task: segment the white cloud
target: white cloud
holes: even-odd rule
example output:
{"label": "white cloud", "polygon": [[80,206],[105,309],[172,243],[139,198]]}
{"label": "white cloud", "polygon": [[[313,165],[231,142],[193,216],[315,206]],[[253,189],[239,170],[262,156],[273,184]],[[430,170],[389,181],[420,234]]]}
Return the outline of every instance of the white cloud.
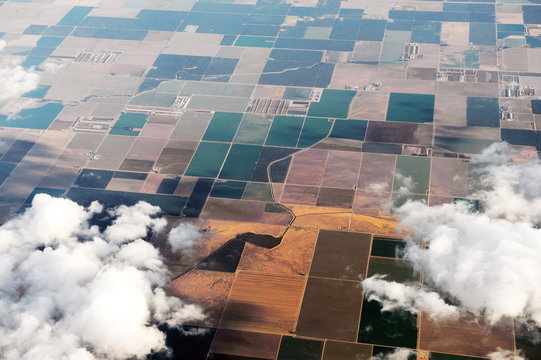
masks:
{"label": "white cloud", "polygon": [[[506,144],[495,144],[471,161],[476,168],[473,174],[478,180],[478,190],[474,197],[480,200],[482,212],[474,213],[465,203],[447,204],[430,207],[420,202],[409,202],[394,211],[401,226],[410,230],[404,256],[419,271],[423,272],[425,281],[448,294],[459,302],[461,310],[483,315],[494,322],[506,317],[529,319],[541,327],[541,230],[538,226],[541,220],[541,161],[522,162],[512,162],[512,153]],[[391,300],[412,311],[422,310],[434,313],[421,301],[425,296],[419,289],[417,294],[412,294],[410,290],[393,284],[381,285],[377,278],[371,280],[375,296],[380,296],[384,302]],[[421,246],[421,242],[427,243],[427,247]]]}
{"label": "white cloud", "polygon": [[24,69],[22,66],[8,63],[0,64],[0,102],[4,102],[13,99],[17,98],[24,94],[37,88],[39,80],[39,76],[35,72]]}
{"label": "white cloud", "polygon": [[49,72],[54,74],[55,73],[63,68],[64,68],[64,64],[60,63],[57,63],[49,61],[42,64],[40,64],[39,68],[44,71]]}
{"label": "white cloud", "polygon": [[198,227],[192,224],[188,223],[181,223],[171,230],[168,235],[168,241],[173,251],[186,250],[190,248],[195,245],[197,239],[198,239],[202,236]]}
{"label": "white cloud", "polygon": [[0,40],[0,52],[4,50],[7,44],[8,43],[4,40]]}
{"label": "white cloud", "polygon": [[102,208],[96,202],[88,208],[84,208],[67,199],[58,199],[42,194],[35,197],[31,207],[24,213],[0,227],[0,323],[0,357],[4,359],[121,359],[145,356],[150,350],[164,348],[164,335],[156,327],[156,323],[176,324],[187,319],[203,319],[204,315],[200,307],[183,303],[178,298],[167,296],[162,288],[168,282],[167,271],[158,251],[140,237],[145,237],[148,230],[161,230],[165,222],[156,216],[159,209],[143,202],[131,207],[121,206],[109,215],[116,217],[112,224],[101,233],[96,226],[90,227],[87,221]]}
{"label": "white cloud", "polygon": [[400,308],[413,313],[417,313],[420,311],[424,311],[435,317],[456,317],[459,313],[459,309],[453,306],[446,304],[437,293],[425,291],[417,285],[407,285],[391,281],[386,281],[384,276],[376,275],[362,281],[363,289],[368,300],[376,300],[383,306],[382,311],[389,311]]}
{"label": "white cloud", "polygon": [[517,355],[515,353],[508,350],[503,350],[499,349],[498,351],[488,354],[489,359],[492,360],[524,360],[523,356]]}
{"label": "white cloud", "polygon": [[378,355],[371,357],[371,360],[408,360],[408,359],[414,352],[410,350],[397,348],[393,352],[383,355]]}

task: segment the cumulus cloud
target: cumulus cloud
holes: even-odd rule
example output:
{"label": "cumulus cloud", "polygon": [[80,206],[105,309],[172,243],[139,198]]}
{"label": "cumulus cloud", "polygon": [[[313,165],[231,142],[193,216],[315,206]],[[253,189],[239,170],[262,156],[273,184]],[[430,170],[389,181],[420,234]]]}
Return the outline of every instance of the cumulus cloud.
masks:
{"label": "cumulus cloud", "polygon": [[424,311],[434,317],[455,317],[459,314],[459,310],[454,306],[448,304],[435,292],[431,292],[421,289],[419,285],[407,285],[391,281],[386,281],[383,275],[376,275],[366,279],[362,283],[363,289],[368,300],[376,300],[383,306],[381,311],[389,311],[400,308],[413,313],[417,313],[420,311]]}
{"label": "cumulus cloud", "polygon": [[488,356],[490,360],[524,360],[523,356],[517,355],[515,353],[508,350],[501,350],[488,354]]}
{"label": "cumulus cloud", "polygon": [[200,231],[198,227],[192,224],[188,223],[181,223],[169,232],[167,240],[171,247],[173,251],[185,250],[190,248],[194,246],[196,242],[201,236]]}
{"label": "cumulus cloud", "polygon": [[0,40],[0,51],[3,51],[5,48],[7,44],[8,43],[4,40]]}
{"label": "cumulus cloud", "polygon": [[[541,219],[541,162],[537,160],[529,162],[515,162],[510,147],[505,144],[495,144],[471,161],[475,168],[473,174],[478,186],[474,198],[479,199],[482,211],[476,213],[464,202],[430,207],[420,202],[408,202],[394,211],[401,225],[409,230],[403,258],[412,263],[416,270],[423,273],[425,282],[449,295],[459,304],[460,310],[482,315],[495,322],[505,317],[510,317],[533,321],[537,326],[541,326],[541,230],[538,225]],[[431,310],[424,301],[426,294],[421,290],[414,289],[417,294],[395,284],[380,284],[381,278],[374,278],[366,284],[372,286],[372,296],[379,296],[382,301],[391,301],[412,311],[424,311],[437,314],[440,307],[436,306]],[[441,305],[441,301],[433,297],[431,304]]]}
{"label": "cumulus cloud", "polygon": [[60,63],[57,63],[49,61],[48,62],[42,63],[39,67],[41,70],[55,74],[53,73],[55,73],[63,68],[64,68],[64,64]]}
{"label": "cumulus cloud", "polygon": [[157,249],[143,239],[149,231],[162,230],[166,222],[156,216],[160,209],[142,202],[130,207],[122,206],[108,213],[115,220],[104,230],[89,225],[89,220],[104,209],[96,202],[86,209],[71,201],[40,194],[35,197],[30,208],[0,227],[0,357],[4,359],[113,359],[140,358],[154,349],[165,347],[165,335],[157,329],[157,324],[166,323],[173,326],[186,319],[204,319],[201,307],[181,302],[178,298],[166,295],[163,289],[168,280],[166,268]]}
{"label": "cumulus cloud", "polygon": [[379,355],[373,356],[372,355],[371,360],[407,360],[415,353],[412,351],[407,349],[403,349],[397,348],[393,352],[383,355]]}
{"label": "cumulus cloud", "polygon": [[37,88],[39,80],[39,76],[33,71],[24,69],[22,66],[8,63],[0,64],[0,102],[4,102],[13,99],[17,98],[24,94]]}

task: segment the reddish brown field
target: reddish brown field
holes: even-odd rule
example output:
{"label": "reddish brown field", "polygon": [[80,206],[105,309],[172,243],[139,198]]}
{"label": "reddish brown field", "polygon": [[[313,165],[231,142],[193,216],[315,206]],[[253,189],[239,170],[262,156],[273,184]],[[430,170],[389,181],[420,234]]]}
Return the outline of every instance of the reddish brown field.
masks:
{"label": "reddish brown field", "polygon": [[304,151],[293,156],[286,182],[289,184],[306,185],[319,186],[323,178],[327,157],[328,151],[324,150],[311,150]]}
{"label": "reddish brown field", "polygon": [[329,151],[328,159],[326,164],[322,186],[330,187],[352,189],[357,184],[357,180],[361,163],[362,153],[358,152],[334,151]]}
{"label": "reddish brown field", "polygon": [[481,318],[476,319],[472,316],[458,320],[436,321],[423,314],[421,319],[419,348],[424,350],[462,355],[483,357],[499,348],[506,350],[514,350],[513,326],[510,320],[491,326],[486,321]]}
{"label": "reddish brown field", "polygon": [[287,333],[295,329],[296,321],[305,286],[306,278],[302,276],[290,275],[277,275],[255,272],[239,271],[236,277],[220,323],[220,328],[249,331],[276,333]]}
{"label": "reddish brown field", "polygon": [[369,153],[365,153],[363,156],[360,173],[358,184],[358,190],[389,192],[392,190],[392,185],[396,160],[396,156],[392,155]]}
{"label": "reddish brown field", "polygon": [[241,331],[222,329],[218,329],[214,338],[211,349],[211,354],[208,359],[220,358],[220,355],[227,355],[238,356],[261,359],[274,359],[278,351],[281,337],[280,335]]}
{"label": "reddish brown field", "polygon": [[325,279],[309,277],[299,317],[296,331],[297,335],[309,337],[347,341],[355,341],[357,337],[357,331],[359,324],[362,301],[362,289],[359,282]]}
{"label": "reddish brown field", "polygon": [[353,201],[355,193],[355,190],[351,189],[345,189],[333,188],[321,187],[319,193],[316,206],[323,206],[343,208],[348,209],[352,208]]}
{"label": "reddish brown field", "polygon": [[319,188],[310,186],[292,185],[287,184],[285,187],[281,199],[282,203],[300,204],[307,205],[314,205],[316,204]]}
{"label": "reddish brown field", "polygon": [[310,275],[328,278],[345,279],[358,281],[360,276],[365,277],[370,250],[371,242],[371,235],[362,233],[331,231],[321,230],[319,233],[310,271]]}
{"label": "reddish brown field", "polygon": [[450,159],[434,157],[431,162],[431,172],[430,195],[454,197],[463,197],[467,196],[468,178],[468,164],[459,159]]}
{"label": "reddish brown field", "polygon": [[212,219],[227,220],[243,222],[258,222],[263,215],[265,207],[265,202],[255,201],[250,201],[231,199],[208,198],[203,213],[201,217],[205,219]]}

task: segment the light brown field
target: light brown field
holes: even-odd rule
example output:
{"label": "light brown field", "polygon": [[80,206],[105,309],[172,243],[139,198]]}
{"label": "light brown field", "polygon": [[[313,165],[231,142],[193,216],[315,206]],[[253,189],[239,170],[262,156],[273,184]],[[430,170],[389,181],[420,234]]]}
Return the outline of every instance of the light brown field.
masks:
{"label": "light brown field", "polygon": [[327,159],[328,150],[317,150],[309,149],[293,156],[292,159],[289,172],[286,181],[287,184],[306,185],[319,186],[322,180]]}
{"label": "light brown field", "polygon": [[463,197],[467,196],[468,176],[468,168],[467,163],[459,159],[451,159],[434,157],[431,162],[431,170],[430,195],[454,197]]}
{"label": "light brown field", "polygon": [[357,152],[333,151],[329,151],[328,159],[326,165],[322,185],[328,187],[352,189],[356,184],[361,164],[362,154]]}
{"label": "light brown field", "polygon": [[387,206],[391,199],[391,192],[366,191],[358,190],[355,192],[355,196],[353,204],[353,212],[357,214],[361,214],[373,216],[379,216]]}
{"label": "light brown field", "polygon": [[390,94],[386,92],[381,92],[359,91],[355,96],[350,106],[349,117],[353,119],[374,120],[385,120],[388,99]]}
{"label": "light brown field", "polygon": [[200,270],[193,270],[172,282],[169,286],[169,291],[173,294],[186,301],[195,303],[200,305],[204,308],[208,318],[200,322],[190,323],[194,325],[200,325],[217,326],[226,302],[234,277],[234,273],[229,273]]}
{"label": "light brown field", "polygon": [[238,269],[243,270],[249,270],[269,273],[292,274],[303,275],[308,273],[317,236],[317,231],[312,229],[289,228],[280,245],[271,250],[258,247],[251,244],[246,244],[239,264]]}
{"label": "light brown field", "polygon": [[396,156],[392,155],[369,153],[365,153],[363,157],[358,184],[358,189],[362,190],[384,192],[391,192],[392,186],[396,161]]}
{"label": "light brown field", "polygon": [[319,187],[308,186],[296,185],[286,185],[282,194],[281,199],[281,203],[289,203],[309,205],[315,205],[316,203],[319,190]]}
{"label": "light brown field", "polygon": [[466,105],[467,97],[463,96],[444,96],[436,95],[435,102],[434,120],[435,124],[440,125],[463,126],[467,126],[466,117]]}
{"label": "light brown field", "polygon": [[276,333],[287,333],[295,329],[296,321],[305,286],[306,278],[302,276],[290,275],[278,275],[254,272],[241,271],[237,274],[220,323],[220,328],[249,331]]}
{"label": "light brown field", "polygon": [[469,24],[461,22],[442,22],[441,37],[441,42],[446,43],[452,45],[467,45],[469,41]]}
{"label": "light brown field", "polygon": [[294,213],[296,216],[292,226],[316,229],[341,230],[348,230],[351,215],[351,211],[339,208],[307,206],[308,205],[286,204]]}

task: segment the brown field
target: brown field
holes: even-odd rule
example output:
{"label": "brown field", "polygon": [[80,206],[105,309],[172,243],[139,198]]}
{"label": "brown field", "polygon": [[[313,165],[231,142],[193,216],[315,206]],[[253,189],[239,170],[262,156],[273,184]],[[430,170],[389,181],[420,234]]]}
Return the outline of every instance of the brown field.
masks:
{"label": "brown field", "polygon": [[372,360],[372,346],[370,345],[343,342],[328,340],[325,344],[325,348],[322,360]]}
{"label": "brown field", "polygon": [[205,310],[207,317],[203,322],[191,323],[197,325],[217,326],[223,311],[234,277],[234,273],[228,273],[200,270],[194,270],[173,281],[169,286],[169,291],[173,294],[186,301],[201,305]]}
{"label": "brown field", "polygon": [[407,79],[428,80],[436,80],[436,69],[432,68],[418,68],[409,66],[407,70]]}
{"label": "brown field", "polygon": [[173,140],[169,141],[157,159],[155,167],[158,168],[161,173],[183,175],[198,145],[198,141],[183,141]]}
{"label": "brown field", "polygon": [[329,151],[327,163],[325,169],[322,186],[330,187],[352,189],[356,184],[361,164],[362,154],[357,152],[333,151]]}
{"label": "brown field", "polygon": [[229,355],[238,356],[261,359],[275,359],[280,343],[280,335],[251,332],[223,329],[218,329],[215,335],[212,345],[209,359],[215,359],[220,357],[215,355]]}
{"label": "brown field", "polygon": [[365,153],[363,156],[358,184],[358,190],[364,190],[382,192],[390,192],[392,189],[392,185],[394,177],[394,172],[396,160],[396,156],[392,155],[369,153]]}
{"label": "brown field", "polygon": [[459,159],[451,159],[434,157],[431,162],[431,170],[430,195],[456,197],[463,197],[467,196],[468,184],[468,164]]}
{"label": "brown field", "polygon": [[289,184],[320,186],[323,177],[328,151],[324,150],[316,150],[310,149],[293,156],[286,182]]}
{"label": "brown field", "polygon": [[182,177],[181,177],[180,181],[175,191],[174,195],[185,196],[190,196],[196,183],[198,179],[197,177],[192,177],[184,176]]}
{"label": "brown field", "polygon": [[204,208],[202,218],[225,220],[244,222],[258,222],[263,215],[265,207],[265,202],[230,199],[209,198]]}
{"label": "brown field", "polygon": [[348,341],[355,341],[357,336],[357,330],[359,325],[360,313],[362,302],[362,288],[358,282],[325,279],[309,277],[299,317],[296,331],[297,335],[311,337]]}
{"label": "brown field", "polygon": [[161,174],[159,174],[149,173],[143,185],[139,191],[145,193],[155,193],[157,190],[161,182],[166,176]]}
{"label": "brown field", "polygon": [[120,166],[120,170],[128,171],[149,172],[151,171],[154,163],[154,161],[150,160],[142,160],[128,159],[124,159],[124,160]]}
{"label": "brown field", "polygon": [[258,332],[283,333],[294,331],[299,308],[303,295],[306,278],[302,276],[290,275],[275,275],[244,271],[238,271],[220,323],[220,328]]}
{"label": "brown field", "polygon": [[487,322],[481,318],[476,319],[472,316],[458,320],[436,321],[423,314],[421,319],[419,348],[425,350],[463,355],[484,357],[489,353],[495,351],[499,348],[506,350],[514,350],[514,342],[512,322],[508,320],[494,326],[490,326]]}
{"label": "brown field", "polygon": [[290,222],[292,218],[292,215],[279,213],[265,212],[260,220],[261,223],[272,225],[280,225],[287,226]]}
{"label": "brown field", "polygon": [[289,184],[285,186],[281,199],[281,203],[291,203],[309,205],[315,205],[317,201],[318,191],[319,193],[319,187],[306,186],[298,185],[289,185]]}
{"label": "brown field", "polygon": [[385,192],[365,191],[357,190],[355,194],[353,205],[353,210],[355,213],[374,216],[379,216],[385,210],[386,206],[391,199],[391,192]]}
{"label": "brown field", "polygon": [[383,142],[390,143],[407,144],[430,145],[432,144],[432,138],[433,128],[432,124],[420,124],[396,122],[369,122],[366,135],[366,141]]}
{"label": "brown field", "polygon": [[317,236],[317,231],[308,229],[290,228],[286,233],[280,245],[275,248],[270,250],[257,247],[251,244],[247,244],[244,249],[238,268],[238,269],[243,270],[261,271],[267,273],[294,274],[301,275],[308,274]]}
{"label": "brown field", "polygon": [[330,278],[354,280],[358,281],[360,276],[366,275],[367,266],[371,243],[371,235],[362,233],[330,231],[321,230],[318,237],[310,271],[310,275]]}
{"label": "brown field", "polygon": [[316,206],[324,206],[351,209],[355,193],[355,190],[351,189],[341,189],[333,188],[321,187],[319,193]]}

